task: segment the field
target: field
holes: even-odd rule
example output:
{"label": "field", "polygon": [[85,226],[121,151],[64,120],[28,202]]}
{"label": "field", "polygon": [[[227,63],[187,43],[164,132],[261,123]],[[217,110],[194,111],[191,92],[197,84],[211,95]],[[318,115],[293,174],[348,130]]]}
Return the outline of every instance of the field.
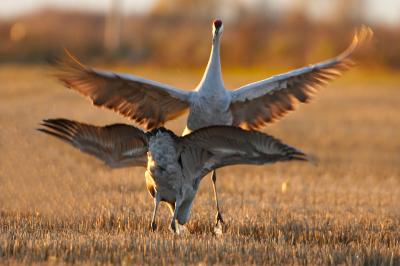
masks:
{"label": "field", "polygon": [[[206,177],[197,196],[188,229],[189,233],[173,236],[168,229],[170,215],[165,205],[161,207],[157,221],[159,225],[157,232],[148,231],[153,204],[145,186],[143,169],[137,168],[110,170],[97,160],[35,130],[42,118],[63,117],[100,125],[111,123],[129,121],[109,111],[92,107],[89,102],[73,92],[65,89],[48,75],[49,69],[38,66],[16,66],[0,66],[0,263],[23,264],[36,262],[61,263],[173,264],[299,264],[400,265],[400,78],[398,73],[381,77],[358,71],[353,71],[318,94],[311,104],[303,106],[280,121],[268,127],[265,131],[318,158],[318,164],[298,163],[283,163],[260,167],[238,166],[220,169],[218,184],[223,214],[227,223],[222,236],[213,235],[213,223],[215,211],[210,177]],[[197,71],[134,69],[120,69],[185,88],[193,88],[202,74]],[[268,73],[232,70],[225,73],[225,82],[229,88],[264,77]],[[166,125],[178,133],[183,130],[185,118],[181,118]]]}

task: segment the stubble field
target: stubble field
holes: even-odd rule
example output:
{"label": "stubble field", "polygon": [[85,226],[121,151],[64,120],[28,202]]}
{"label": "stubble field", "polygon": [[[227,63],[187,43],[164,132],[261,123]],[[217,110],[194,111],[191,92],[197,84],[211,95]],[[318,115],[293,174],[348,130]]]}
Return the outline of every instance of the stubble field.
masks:
{"label": "stubble field", "polygon": [[[159,225],[157,232],[148,231],[153,203],[145,188],[144,169],[138,168],[111,170],[95,159],[61,142],[35,131],[41,119],[63,117],[100,125],[129,121],[109,111],[95,108],[77,94],[64,88],[48,76],[48,69],[34,66],[0,66],[0,263],[26,263],[39,262],[60,263],[179,264],[307,264],[400,265],[400,79],[377,78],[357,71],[322,90],[310,105],[304,105],[264,131],[318,158],[318,164],[297,163],[283,163],[267,166],[237,166],[220,169],[218,184],[223,214],[227,224],[223,236],[213,235],[214,208],[211,181],[208,175],[203,181],[195,202],[188,228],[189,233],[173,236],[168,229],[170,215],[166,206],[161,206],[157,221]],[[185,88],[193,88],[200,77],[201,72],[163,71],[145,69],[134,73]],[[231,88],[266,76],[262,71],[249,73],[238,71],[231,71],[225,74],[226,85]],[[185,116],[166,125],[179,134],[184,128]]]}

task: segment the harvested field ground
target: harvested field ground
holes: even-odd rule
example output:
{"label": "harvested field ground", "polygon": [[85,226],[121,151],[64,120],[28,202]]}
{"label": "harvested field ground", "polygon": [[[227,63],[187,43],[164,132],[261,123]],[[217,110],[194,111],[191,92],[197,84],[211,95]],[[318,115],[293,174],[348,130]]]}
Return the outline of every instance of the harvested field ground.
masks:
{"label": "harvested field ground", "polygon": [[[235,166],[220,170],[218,184],[223,213],[227,224],[223,236],[215,236],[212,229],[215,212],[210,178],[206,177],[197,196],[188,227],[189,234],[174,236],[168,230],[170,215],[166,207],[161,206],[157,221],[159,225],[157,232],[148,231],[153,203],[145,188],[144,169],[136,168],[111,170],[95,159],[61,142],[35,131],[41,119],[63,117],[100,125],[129,121],[107,110],[97,109],[77,94],[64,88],[48,76],[48,70],[42,67],[0,66],[0,263],[23,264],[35,262],[63,263],[182,264],[303,264],[400,265],[400,78],[380,79],[369,73],[353,72],[320,92],[311,104],[305,105],[269,127],[265,131],[318,158],[318,165],[303,163],[283,163],[267,166]],[[124,70],[181,87],[192,88],[201,77],[199,72],[143,70]],[[230,71],[224,77],[229,88],[264,77],[263,71],[249,74],[244,71]],[[179,134],[184,129],[185,117],[166,125]]]}

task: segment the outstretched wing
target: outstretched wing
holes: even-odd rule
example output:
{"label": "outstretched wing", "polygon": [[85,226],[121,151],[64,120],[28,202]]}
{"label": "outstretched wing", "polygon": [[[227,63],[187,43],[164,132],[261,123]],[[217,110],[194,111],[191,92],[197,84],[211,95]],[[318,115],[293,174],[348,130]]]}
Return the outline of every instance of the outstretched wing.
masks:
{"label": "outstretched wing", "polygon": [[277,139],[261,132],[244,130],[236,127],[224,126],[213,126],[198,130],[181,138],[180,144],[181,152],[181,160],[185,176],[190,176],[196,179],[200,179],[209,172],[223,166],[239,164],[266,164],[281,161],[297,160],[304,161],[309,159],[303,152],[283,143]]}
{"label": "outstretched wing", "polygon": [[42,122],[43,127],[38,130],[58,138],[70,144],[84,152],[92,155],[103,161],[112,168],[130,166],[146,166],[147,160],[148,141],[144,132],[132,126],[121,124],[115,124],[102,127],[95,126],[65,119],[49,119]]}
{"label": "outstretched wing", "polygon": [[162,126],[167,121],[175,118],[184,113],[188,109],[190,92],[183,91],[164,84],[127,74],[119,74],[110,72],[95,70],[80,63],[77,59],[67,52],[69,58],[60,63],[56,77],[68,87],[77,91],[90,99],[94,105],[109,108],[129,118],[142,125],[149,130]]}
{"label": "outstretched wing", "polygon": [[328,82],[339,76],[353,65],[350,56],[356,48],[360,46],[364,41],[371,38],[372,34],[372,29],[363,26],[354,36],[352,43],[343,53],[335,58],[313,65],[302,68],[253,83],[244,86],[231,92],[232,99],[230,109],[233,115],[233,125],[248,129],[257,129],[263,127],[266,123],[273,122],[280,118],[288,112],[295,109],[295,105],[299,102],[305,103],[308,102],[316,91]]}

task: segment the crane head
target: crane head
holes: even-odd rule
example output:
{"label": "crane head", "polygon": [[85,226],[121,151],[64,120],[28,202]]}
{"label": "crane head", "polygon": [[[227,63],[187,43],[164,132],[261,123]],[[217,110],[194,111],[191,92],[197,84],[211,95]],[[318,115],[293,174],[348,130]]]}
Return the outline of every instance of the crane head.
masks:
{"label": "crane head", "polygon": [[221,20],[219,19],[215,19],[213,22],[213,35],[215,36],[220,35],[223,31],[223,24]]}

